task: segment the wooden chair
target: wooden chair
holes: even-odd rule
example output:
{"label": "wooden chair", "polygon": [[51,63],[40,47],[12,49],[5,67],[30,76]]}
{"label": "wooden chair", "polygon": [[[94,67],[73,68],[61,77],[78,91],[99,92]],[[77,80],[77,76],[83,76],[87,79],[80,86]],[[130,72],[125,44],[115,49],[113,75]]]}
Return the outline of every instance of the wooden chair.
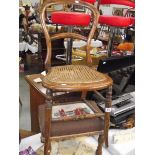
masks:
{"label": "wooden chair", "polygon": [[[108,43],[108,56],[111,56],[112,52],[113,40],[115,34],[117,33],[114,33],[120,29],[126,29],[130,26],[133,26],[135,23],[135,19],[134,17],[130,17],[126,16],[127,17],[115,15],[111,16],[113,15],[100,15],[99,20],[99,24],[102,26],[108,26],[110,31],[110,35]],[[109,5],[113,4],[118,5],[125,6],[129,8],[135,8],[135,3],[133,1],[129,0],[99,0],[98,9],[99,7],[99,6],[104,5]]]}
{"label": "wooden chair", "polygon": [[[45,155],[49,155],[51,150],[50,141],[53,140],[58,140],[80,136],[99,134],[98,142],[98,146],[96,152],[97,155],[102,155],[102,148],[104,141],[108,147],[108,133],[110,116],[109,114],[111,105],[112,85],[113,81],[108,75],[100,73],[90,67],[92,61],[90,53],[90,43],[95,31],[98,21],[99,14],[96,8],[91,4],[78,0],[77,1],[71,0],[49,0],[44,2],[41,8],[40,18],[46,40],[47,50],[47,54],[45,62],[45,67],[47,71],[46,75],[42,81],[42,85],[47,89],[46,93],[47,95],[46,100],[46,104],[39,106],[39,120],[42,138],[41,136],[41,140],[45,142],[44,153]],[[86,58],[88,66],[84,65],[70,65],[51,67],[51,61],[52,49],[51,40],[59,39],[60,38],[72,38],[79,39],[87,41],[87,45]],[[57,24],[69,25],[88,26],[91,21],[92,27],[89,35],[87,39],[85,36],[71,32],[69,33],[65,32],[53,35],[49,34],[45,24],[45,12],[47,7],[51,5],[63,4],[83,6],[91,10],[92,14],[90,15],[83,13],[58,11],[56,12],[51,12],[52,23],[53,22]],[[54,102],[54,92],[82,92],[80,100],[90,107],[94,113],[85,115],[76,115],[72,117],[64,117],[57,120],[52,119],[52,108],[57,105],[62,104],[78,104],[79,101],[72,102],[58,103]],[[88,101],[84,98],[86,98],[87,91],[92,91],[98,90],[102,89],[107,89],[106,98],[106,109],[104,115],[99,109],[94,101]]]}

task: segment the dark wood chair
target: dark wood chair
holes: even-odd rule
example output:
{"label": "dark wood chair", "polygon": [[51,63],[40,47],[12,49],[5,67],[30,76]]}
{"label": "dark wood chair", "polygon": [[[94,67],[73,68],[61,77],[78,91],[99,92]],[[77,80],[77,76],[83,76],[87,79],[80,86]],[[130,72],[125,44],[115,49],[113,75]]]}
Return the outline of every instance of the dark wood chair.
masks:
{"label": "dark wood chair", "polygon": [[[102,155],[102,148],[104,141],[108,147],[108,139],[109,119],[110,121],[109,113],[111,109],[111,103],[112,87],[113,81],[108,75],[100,73],[97,71],[91,68],[92,59],[90,53],[90,43],[96,29],[98,22],[99,14],[97,10],[93,5],[83,1],[67,0],[46,0],[42,5],[40,15],[41,22],[46,40],[47,50],[47,55],[45,61],[45,67],[47,71],[46,76],[42,79],[42,84],[46,89],[46,103],[39,107],[39,119],[41,134],[41,138],[44,143],[45,141],[44,154],[49,155],[51,149],[50,140],[60,140],[73,137],[90,135],[99,134],[98,142],[98,146],[96,152],[97,155]],[[51,40],[61,39],[59,38],[68,38],[79,39],[87,41],[86,54],[87,65],[70,65],[51,67],[51,63],[52,49]],[[73,12],[57,11],[51,12],[51,18],[53,23],[66,25],[87,26],[91,23],[91,29],[88,38],[79,34],[71,32],[65,32],[52,35],[48,33],[45,22],[45,14],[46,8],[52,5],[56,5],[59,4],[66,4],[71,6],[76,5],[83,6],[87,8],[91,11],[91,15],[85,13]],[[52,110],[55,106],[60,105],[66,105],[79,104],[77,103],[82,102],[88,106],[93,112],[93,114],[87,114],[75,115],[71,117],[62,117],[56,120],[52,118]],[[106,108],[105,113],[102,113],[94,101],[90,101],[86,100],[87,91],[92,91],[99,90],[102,89],[107,89],[106,98]],[[82,92],[81,96],[80,101],[56,103],[54,93],[56,92]]]}

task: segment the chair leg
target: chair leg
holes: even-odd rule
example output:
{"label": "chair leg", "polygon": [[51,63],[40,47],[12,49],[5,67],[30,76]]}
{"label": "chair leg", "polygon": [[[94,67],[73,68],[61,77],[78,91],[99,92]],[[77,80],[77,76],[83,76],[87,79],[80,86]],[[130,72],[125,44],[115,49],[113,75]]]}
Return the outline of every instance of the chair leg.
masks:
{"label": "chair leg", "polygon": [[113,46],[114,32],[114,28],[111,28],[111,32],[109,37],[108,46],[107,51],[108,49],[108,57],[111,57],[112,53]]}
{"label": "chair leg", "polygon": [[103,135],[99,135],[98,142],[98,146],[96,151],[96,155],[102,155],[102,149],[104,141],[104,135],[102,134]]}
{"label": "chair leg", "polygon": [[108,134],[110,123],[110,111],[106,111],[106,109],[110,108],[108,109],[110,110],[111,109],[112,99],[112,86],[108,88],[106,94],[106,102],[105,109],[106,107],[105,111],[105,125],[104,130],[105,140],[105,144],[107,148],[108,146]]}
{"label": "chair leg", "polygon": [[82,91],[81,98],[81,99],[85,99],[87,95],[87,91]]}
{"label": "chair leg", "polygon": [[108,139],[108,131],[105,135],[105,146],[108,147],[109,146]]}
{"label": "chair leg", "polygon": [[44,151],[44,155],[50,155],[51,149],[50,141],[49,138],[45,140]]}
{"label": "chair leg", "polygon": [[[44,113],[45,117],[44,115],[45,119],[44,129],[45,128],[44,130],[46,131],[44,131],[45,137],[44,153],[44,155],[50,155],[51,148],[50,139],[51,124],[51,120],[52,120],[51,116],[52,110],[52,105],[50,101],[46,100],[47,105],[46,103],[45,108],[45,115]],[[47,93],[52,93],[49,91],[51,90],[47,91]]]}

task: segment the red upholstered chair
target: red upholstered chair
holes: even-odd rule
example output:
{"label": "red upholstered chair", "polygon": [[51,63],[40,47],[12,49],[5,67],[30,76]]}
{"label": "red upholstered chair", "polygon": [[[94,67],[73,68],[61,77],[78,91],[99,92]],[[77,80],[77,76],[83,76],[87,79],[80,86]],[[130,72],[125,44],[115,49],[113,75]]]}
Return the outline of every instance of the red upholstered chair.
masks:
{"label": "red upholstered chair", "polygon": [[95,0],[84,0],[82,1],[87,2],[93,4],[97,1]]}
{"label": "red upholstered chair", "polygon": [[[72,32],[73,25],[74,26],[80,26],[85,27],[83,26],[88,26],[90,22],[90,16],[87,14],[83,14],[75,12],[75,13],[70,12],[68,13],[64,13],[64,11],[60,11],[58,12],[52,13],[51,19],[52,23],[57,24],[67,25],[68,27],[68,32]],[[72,48],[72,40],[70,39],[69,38],[67,42],[67,47],[66,52],[65,54],[57,55],[56,58],[61,60],[66,61],[66,64],[71,64],[72,59],[74,59],[74,61],[78,60],[82,60],[83,58],[79,56],[74,57],[73,58],[71,54]],[[86,2],[90,4],[93,4],[97,1],[95,0],[83,0],[81,1]],[[78,3],[78,0],[77,1],[75,0],[76,3]],[[76,18],[76,22],[75,20]],[[73,10],[74,12],[74,9]]]}
{"label": "red upholstered chair", "polygon": [[[74,26],[78,27],[80,26],[84,27],[89,26],[90,20],[91,20],[90,15],[84,13],[78,12],[69,12],[60,11],[56,12],[53,12],[51,16],[51,21],[56,24],[60,24],[66,26],[67,26],[68,35],[70,33],[71,33]],[[72,52],[71,54],[72,48],[71,46],[72,42],[69,37],[68,40],[70,42],[66,42],[70,45],[67,45],[66,53],[61,55],[57,55],[56,58],[62,60],[66,61],[66,64],[71,64],[72,61],[80,60],[83,59],[83,58],[79,56],[73,57],[72,56]]]}
{"label": "red upholstered chair", "polygon": [[57,12],[53,12],[51,17],[51,21],[54,23],[58,24],[69,25],[84,26],[88,26],[90,22],[90,15],[82,13],[76,12],[68,12],[61,11]]}
{"label": "red upholstered chair", "polygon": [[[104,25],[109,26],[110,30],[110,36],[108,46],[108,56],[111,56],[112,49],[112,45],[114,34],[116,29],[124,29],[130,26],[133,26],[135,23],[135,18],[133,17],[115,16],[117,15],[111,16],[113,15],[100,15],[99,19],[99,23],[102,27]],[[135,3],[133,1],[127,0],[99,0],[99,4],[98,8],[101,5],[108,5],[113,4],[122,5],[126,6],[130,8],[135,8]]]}

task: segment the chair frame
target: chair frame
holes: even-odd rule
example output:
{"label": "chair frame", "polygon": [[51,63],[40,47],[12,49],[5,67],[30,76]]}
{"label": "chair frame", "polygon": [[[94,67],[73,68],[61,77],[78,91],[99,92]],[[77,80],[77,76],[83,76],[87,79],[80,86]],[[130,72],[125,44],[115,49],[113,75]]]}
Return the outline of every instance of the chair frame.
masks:
{"label": "chair frame", "polygon": [[[112,100],[112,86],[108,86],[110,87],[106,88],[105,108],[105,112],[104,116],[101,117],[103,119],[104,123],[104,129],[100,131],[86,132],[87,133],[74,134],[70,135],[60,136],[51,137],[50,132],[50,131],[52,128],[52,116],[51,118],[52,112],[52,106],[54,103],[50,100],[52,91],[51,90],[47,90],[47,97],[48,99],[46,101],[47,104],[45,106],[45,126],[44,137],[41,137],[42,142],[44,142],[45,143],[44,148],[44,155],[50,155],[51,149],[52,149],[51,146],[50,142],[53,140],[57,140],[56,141],[60,140],[64,140],[77,137],[84,136],[88,136],[99,135],[98,140],[98,145],[96,151],[96,155],[102,155],[102,151],[103,145],[105,142],[105,146],[108,147],[108,132],[110,125],[110,115]],[[81,119],[83,118],[81,116],[81,118],[76,116],[74,119],[76,120]],[[67,118],[66,120],[62,120],[65,121],[69,121]],[[96,116],[92,116],[92,118],[94,117]],[[99,117],[100,116],[97,116],[95,117]],[[60,121],[62,121],[61,119]]]}
{"label": "chair frame", "polygon": [[[40,13],[41,25],[42,25],[46,41],[47,49],[47,53],[45,61],[45,69],[50,72],[51,62],[52,48],[51,41],[56,39],[65,38],[71,38],[80,39],[86,41],[87,41],[86,50],[86,60],[88,65],[91,65],[92,61],[90,53],[90,48],[91,40],[93,37],[98,23],[99,13],[95,7],[93,5],[83,1],[79,0],[75,1],[76,0],[47,0],[42,4]],[[68,5],[69,4],[81,5],[91,10],[93,18],[92,23],[92,28],[89,34],[88,38],[79,34],[73,33],[72,32],[68,33],[62,33],[51,35],[48,32],[45,22],[45,16],[46,8],[47,8],[52,5],[60,4],[64,4],[64,3]],[[78,134],[68,135],[56,137],[51,137],[50,133],[52,126],[52,117],[51,119],[52,105],[54,104],[53,99],[54,98],[53,94],[54,90],[57,91],[66,91],[66,89],[60,89],[62,90],[57,89],[53,89],[47,86],[46,94],[47,94],[45,111],[45,115],[44,116],[45,119],[44,126],[45,124],[44,139],[45,144],[44,149],[44,153],[45,155],[49,155],[50,153],[51,148],[50,141],[54,139],[57,140],[69,138],[74,137],[90,135],[99,134],[98,142],[98,146],[96,152],[97,155],[102,155],[102,148],[104,141],[107,147],[108,145],[108,131],[110,124],[110,112],[111,108],[112,88],[112,80],[107,75],[103,75],[105,76],[107,80],[105,84],[102,81],[102,88],[98,86],[98,88],[94,87],[92,89],[90,85],[88,88],[82,89],[85,88],[81,86],[81,89],[79,88],[72,90],[75,91],[81,91],[82,93],[81,99],[85,99],[88,90],[106,89],[106,101],[105,106],[106,108],[104,116],[104,129],[101,131],[97,131]],[[43,82],[43,86],[45,86],[44,83],[44,79]],[[70,88],[69,91],[71,91]]]}

